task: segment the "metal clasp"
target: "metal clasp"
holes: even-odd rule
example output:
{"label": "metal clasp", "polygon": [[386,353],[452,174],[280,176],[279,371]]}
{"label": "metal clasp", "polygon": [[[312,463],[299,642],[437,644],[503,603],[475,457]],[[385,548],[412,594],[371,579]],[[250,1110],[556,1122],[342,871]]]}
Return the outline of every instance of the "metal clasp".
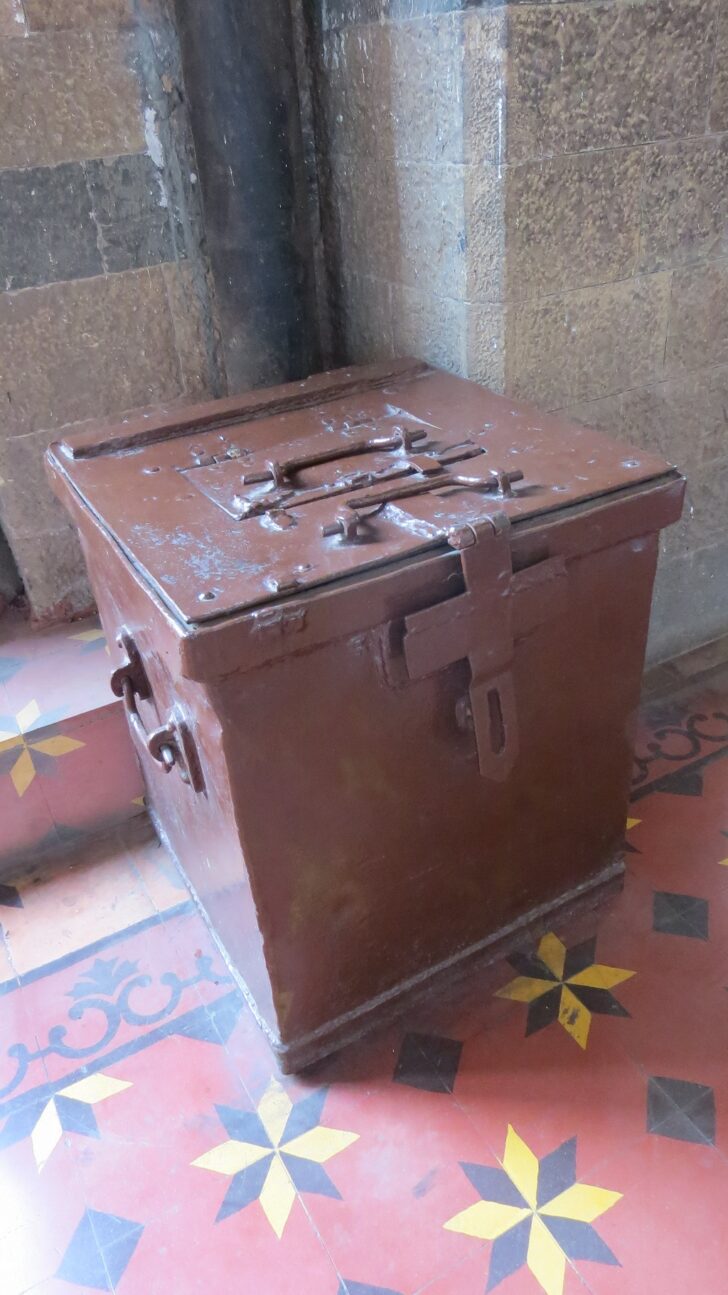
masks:
{"label": "metal clasp", "polygon": [[513,641],[511,606],[512,562],[508,518],[499,512],[476,526],[467,525],[449,533],[448,542],[460,552],[465,593],[406,617],[403,650],[409,677],[418,680],[465,658],[469,662],[471,676],[468,696],[458,703],[455,716],[460,727],[473,727],[480,771],[484,777],[502,781],[509,775],[518,754],[518,728],[512,671]]}
{"label": "metal clasp", "polygon": [[351,509],[343,508],[338,511],[334,521],[321,526],[321,533],[323,537],[339,536],[343,542],[357,542],[366,537],[366,532],[371,518],[381,511],[383,504],[372,506],[365,510],[352,511]]}

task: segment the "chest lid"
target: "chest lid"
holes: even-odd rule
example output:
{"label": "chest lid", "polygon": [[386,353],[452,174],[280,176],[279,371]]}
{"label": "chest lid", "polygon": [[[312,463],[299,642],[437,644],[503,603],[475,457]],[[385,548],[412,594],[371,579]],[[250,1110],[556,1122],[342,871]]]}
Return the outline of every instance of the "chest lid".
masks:
{"label": "chest lid", "polygon": [[368,368],[343,370],[263,393],[256,392],[185,410],[166,410],[110,428],[81,430],[51,448],[54,464],[146,580],[183,622],[201,623],[442,546],[451,530],[479,523],[496,509],[514,523],[669,476],[671,469],[661,458],[490,392],[479,386],[411,360]]}

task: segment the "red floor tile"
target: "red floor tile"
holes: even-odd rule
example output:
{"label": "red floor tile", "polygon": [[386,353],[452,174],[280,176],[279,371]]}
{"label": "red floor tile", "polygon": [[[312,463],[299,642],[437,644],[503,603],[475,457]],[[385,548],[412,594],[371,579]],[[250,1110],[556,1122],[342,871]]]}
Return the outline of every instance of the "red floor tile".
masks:
{"label": "red floor tile", "polygon": [[643,1292],[718,1292],[724,1289],[728,1241],[720,1221],[728,1207],[728,1163],[714,1149],[652,1136],[644,1138],[600,1168],[601,1176],[624,1195],[620,1205],[601,1219],[598,1230],[619,1259],[621,1268],[582,1264],[586,1283],[599,1295],[639,1295]]}
{"label": "red floor tile", "polygon": [[[478,1252],[478,1242],[473,1240],[470,1247],[478,1256],[460,1264],[452,1271],[418,1291],[416,1295],[482,1295],[486,1288],[490,1246],[482,1246]],[[502,1295],[543,1295],[543,1288],[528,1269],[523,1267],[505,1279],[497,1286]],[[573,1268],[567,1266],[563,1287],[563,1295],[588,1295],[586,1284]]]}
{"label": "red floor tile", "polygon": [[64,627],[66,633],[55,645],[54,650],[46,654],[38,651],[28,657],[24,642],[14,648],[0,648],[0,662],[5,651],[20,650],[25,656],[23,666],[14,673],[5,685],[16,710],[32,699],[37,699],[42,711],[55,711],[60,719],[107,705],[113,700],[109,685],[111,669],[109,656],[103,648],[94,650],[94,644],[104,642],[100,639],[85,643],[67,638],[68,627]]}
{"label": "red floor tile", "polygon": [[120,701],[113,697],[109,685],[109,658],[96,621],[56,627],[37,633],[15,615],[4,616],[0,637],[0,817],[4,826],[0,843],[0,868],[64,844],[73,831],[94,832],[139,813],[137,801],[144,791]]}
{"label": "red floor tile", "polygon": [[0,821],[2,825],[2,855],[6,858],[26,857],[29,845],[50,841],[57,846],[58,842],[53,817],[40,780],[36,779],[27,789],[21,798],[14,787],[7,761],[0,765]]}
{"label": "red floor tile", "polygon": [[[722,1291],[728,1253],[722,1221],[728,1201],[728,782],[728,687],[662,702],[645,717],[638,745],[641,781],[631,807],[624,891],[598,910],[559,924],[552,933],[569,951],[596,942],[582,966],[587,988],[574,1009],[575,977],[531,977],[530,999],[512,985],[526,964],[501,962],[439,996],[411,1005],[402,1019],[334,1055],[301,1078],[279,1077],[273,1056],[172,863],[135,822],[73,849],[61,866],[31,869],[0,893],[0,1228],[1,1295],[70,1295],[106,1289],[125,1295],[209,1295],[239,1289],[266,1295],[481,1295],[488,1285],[509,1295],[659,1295]],[[17,801],[45,806],[52,824],[82,825],[85,805],[68,806],[61,759],[56,777],[43,770]],[[83,649],[49,637],[28,652],[33,668]],[[94,770],[95,751],[86,743],[63,758],[90,762],[86,775],[103,789],[115,776],[111,765]],[[501,1197],[538,1181],[540,1195],[503,1220]],[[288,1103],[306,1131],[296,1153],[284,1124]],[[539,952],[534,939],[520,951],[524,957]],[[0,668],[12,653],[0,644]]]}
{"label": "red floor tile", "polygon": [[[210,1222],[217,1204],[213,1183],[195,1188],[164,1216],[147,1228],[119,1286],[120,1295],[170,1295],[209,1295],[213,1292],[239,1289],[289,1295],[338,1295],[340,1284],[337,1273],[299,1205],[293,1213],[283,1238],[277,1238],[256,1205],[215,1224]],[[185,1252],[185,1264],[180,1264],[180,1253]]]}
{"label": "red floor tile", "polygon": [[43,1173],[38,1173],[28,1140],[2,1151],[0,1158],[0,1199],[2,1203],[0,1233],[0,1289],[4,1292],[24,1292],[53,1277],[61,1263],[68,1239],[75,1226],[79,1212],[80,1192],[68,1149],[63,1145],[58,1146],[53,1163],[47,1164]]}
{"label": "red floor tile", "polygon": [[64,722],[60,727],[66,739],[79,745],[63,757],[46,765],[42,773],[45,796],[55,824],[64,829],[98,830],[134,816],[140,809],[133,803],[143,795],[143,785],[138,764],[131,745],[124,715],[114,704]]}

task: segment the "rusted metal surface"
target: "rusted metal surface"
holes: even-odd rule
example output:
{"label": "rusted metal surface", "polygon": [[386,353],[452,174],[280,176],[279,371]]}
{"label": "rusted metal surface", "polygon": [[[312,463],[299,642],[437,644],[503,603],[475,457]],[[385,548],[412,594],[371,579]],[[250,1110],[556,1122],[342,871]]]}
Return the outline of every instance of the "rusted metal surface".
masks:
{"label": "rusted metal surface", "polygon": [[215,406],[175,416],[166,440],[162,416],[137,432],[119,429],[106,445],[89,430],[77,443],[51,447],[48,469],[77,522],[115,661],[114,687],[125,697],[156,821],[182,864],[285,1066],[305,1064],[357,1030],[419,984],[446,974],[551,907],[616,877],[626,809],[633,717],[637,706],[659,529],[680,516],[684,482],[664,461],[409,361],[398,368],[324,375],[305,386],[255,394],[256,416],[220,401],[224,431],[215,425]]}
{"label": "rusted metal surface", "polygon": [[[563,420],[547,417],[451,376],[411,366],[400,376],[360,392],[353,379],[343,379],[344,396],[266,416],[264,398],[257,396],[258,419],[184,438],[156,439],[148,445],[149,429],[125,438],[126,453],[96,454],[92,434],[73,439],[61,452],[75,455],[69,477],[129,558],[181,620],[196,624],[275,599],[284,589],[309,588],[445,544],[448,530],[475,522],[497,497],[511,522],[561,509],[568,504],[665,474],[665,463],[655,456],[617,444],[591,429],[571,428],[566,438]],[[348,511],[373,510],[357,544],[339,542],[339,507]],[[322,531],[335,525],[338,533],[322,537]],[[457,451],[468,457],[466,472]]]}

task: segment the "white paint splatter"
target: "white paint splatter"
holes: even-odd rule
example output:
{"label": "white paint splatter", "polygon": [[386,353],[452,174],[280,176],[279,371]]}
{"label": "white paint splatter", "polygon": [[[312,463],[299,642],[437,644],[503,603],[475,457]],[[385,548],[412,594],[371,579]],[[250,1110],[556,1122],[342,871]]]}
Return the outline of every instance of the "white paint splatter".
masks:
{"label": "white paint splatter", "polygon": [[502,176],[503,139],[504,115],[504,98],[502,93],[498,95],[497,110],[497,132],[496,155],[497,178],[500,180]]}
{"label": "white paint splatter", "polygon": [[168,196],[163,176],[160,171],[157,175],[160,195],[159,198],[159,206],[163,208],[168,208],[169,204]]}
{"label": "white paint splatter", "polygon": [[147,107],[144,111],[144,131],[148,154],[157,168],[162,169],[164,165],[164,156],[157,126],[157,114],[153,108]]}

